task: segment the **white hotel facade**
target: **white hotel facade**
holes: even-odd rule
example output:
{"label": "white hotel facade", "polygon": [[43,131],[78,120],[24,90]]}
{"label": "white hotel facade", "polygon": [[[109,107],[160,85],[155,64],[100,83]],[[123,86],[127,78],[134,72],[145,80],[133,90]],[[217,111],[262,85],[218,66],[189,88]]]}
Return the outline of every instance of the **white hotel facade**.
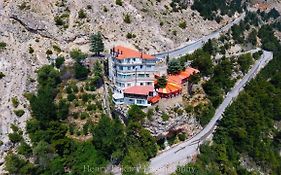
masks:
{"label": "white hotel facade", "polygon": [[127,48],[120,46],[118,46],[111,49],[110,57],[108,61],[109,67],[109,78],[112,82],[113,92],[113,99],[116,104],[120,104],[124,103],[124,90],[131,87],[136,86],[154,86],[154,76],[157,72],[156,68],[157,58],[153,56],[139,52],[135,50]]}

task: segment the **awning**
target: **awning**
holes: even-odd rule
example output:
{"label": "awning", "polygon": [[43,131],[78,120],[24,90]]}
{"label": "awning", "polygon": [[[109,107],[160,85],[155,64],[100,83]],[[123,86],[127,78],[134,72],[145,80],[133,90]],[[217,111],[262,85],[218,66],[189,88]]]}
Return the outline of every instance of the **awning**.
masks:
{"label": "awning", "polygon": [[158,94],[157,96],[152,97],[148,99],[149,102],[153,104],[157,103],[157,101],[158,103],[161,98]]}

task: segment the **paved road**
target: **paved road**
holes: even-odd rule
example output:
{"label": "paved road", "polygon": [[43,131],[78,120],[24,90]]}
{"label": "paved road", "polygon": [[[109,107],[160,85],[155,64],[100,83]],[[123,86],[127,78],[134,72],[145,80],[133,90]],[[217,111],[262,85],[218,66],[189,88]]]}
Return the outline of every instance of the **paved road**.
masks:
{"label": "paved road", "polygon": [[157,56],[159,58],[165,58],[168,56],[171,58],[177,58],[186,54],[191,53],[200,48],[210,39],[218,38],[219,37],[221,32],[224,32],[229,30],[234,24],[238,24],[245,16],[245,13],[242,13],[239,17],[225,26],[221,28],[216,31],[212,32],[212,33],[197,40],[192,43],[186,44],[185,46],[169,51],[156,54],[154,55]]}
{"label": "paved road", "polygon": [[190,162],[192,156],[196,154],[198,150],[199,145],[203,143],[207,139],[211,137],[214,131],[218,121],[222,118],[222,115],[226,109],[238,95],[240,91],[242,91],[244,86],[253,78],[254,78],[259,71],[273,58],[273,54],[271,52],[263,51],[263,54],[260,59],[256,61],[256,62],[246,75],[239,81],[235,85],[232,89],[226,96],[223,102],[217,109],[214,116],[206,127],[199,133],[192,138],[167,150],[162,153],[158,155],[150,161],[149,170],[147,170],[151,173],[159,175],[167,175],[175,171],[178,165],[183,165]]}

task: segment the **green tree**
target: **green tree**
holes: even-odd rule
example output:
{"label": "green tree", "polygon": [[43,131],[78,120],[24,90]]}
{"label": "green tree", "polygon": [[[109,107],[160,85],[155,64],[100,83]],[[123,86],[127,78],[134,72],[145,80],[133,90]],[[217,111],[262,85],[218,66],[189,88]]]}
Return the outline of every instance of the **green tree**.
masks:
{"label": "green tree", "polygon": [[171,60],[168,64],[168,70],[167,68],[168,74],[178,74],[183,68],[179,61],[175,59]]}
{"label": "green tree", "polygon": [[45,86],[47,85],[53,88],[57,86],[61,81],[60,79],[60,75],[58,71],[54,69],[51,65],[46,65],[42,67],[37,71],[37,80],[40,85],[41,86]]}
{"label": "green tree", "polygon": [[141,121],[145,118],[145,114],[141,109],[139,106],[135,105],[131,105],[128,111],[129,120],[136,121]]}
{"label": "green tree", "polygon": [[41,88],[38,91],[37,95],[33,95],[30,100],[30,103],[33,116],[34,116],[40,121],[48,121],[56,118],[56,108],[54,102],[54,89],[49,86],[45,86]]}
{"label": "green tree", "polygon": [[7,171],[11,174],[36,174],[36,170],[34,166],[34,165],[23,159],[19,157],[19,156],[12,153],[9,153],[5,158],[5,170]]}
{"label": "green tree", "polygon": [[197,50],[193,55],[194,59],[191,64],[192,66],[193,67],[198,68],[201,73],[201,74],[205,76],[210,76],[213,72],[213,68],[214,70],[210,54],[207,53],[202,50]]}
{"label": "green tree", "polygon": [[193,85],[199,83],[199,82],[201,78],[199,73],[194,73],[196,74],[193,74],[189,77],[188,82],[188,86],[189,94],[192,94]]}
{"label": "green tree", "polygon": [[210,54],[211,55],[215,54],[215,49],[213,45],[213,43],[211,39],[209,39],[207,43],[204,45],[202,49],[204,49],[202,50]]}
{"label": "green tree", "polygon": [[248,36],[248,41],[254,46],[258,45],[257,44],[257,32],[254,28]]}
{"label": "green tree", "polygon": [[56,59],[55,65],[57,69],[58,67],[58,70],[61,66],[62,65],[63,65],[65,61],[64,57],[60,56]]}
{"label": "green tree", "polygon": [[167,84],[167,80],[166,76],[162,75],[164,76],[159,77],[157,80],[157,88],[165,88]]}
{"label": "green tree", "polygon": [[59,119],[63,120],[67,118],[69,113],[69,103],[66,102],[66,100],[60,100],[58,104],[57,103],[57,107],[56,114]]}
{"label": "green tree", "polygon": [[30,146],[24,141],[22,141],[17,149],[18,153],[23,155],[27,157],[31,156],[32,154],[32,150]]}
{"label": "green tree", "polygon": [[78,63],[79,63],[87,58],[87,55],[84,53],[79,49],[73,49],[70,53],[71,58],[73,59]]}
{"label": "green tree", "polygon": [[104,49],[104,44],[102,38],[102,36],[100,32],[99,32],[96,34],[91,35],[90,39],[91,43],[91,46],[90,51],[94,53],[95,53],[95,55],[99,56],[102,51],[103,53]]}
{"label": "green tree", "polygon": [[89,71],[85,66],[81,65],[81,63],[75,63],[74,67],[75,73],[75,78],[80,80],[82,79],[86,79],[88,75]]}
{"label": "green tree", "polygon": [[246,73],[249,69],[250,67],[253,63],[253,59],[250,53],[246,54],[245,54],[238,57],[238,63],[240,66],[241,71],[244,73]]}
{"label": "green tree", "polygon": [[[93,131],[93,143],[96,149],[100,151],[107,159],[111,158],[112,154],[117,151],[119,151],[123,152],[125,144],[125,133],[123,125],[117,120],[112,120],[108,117],[106,116],[102,116],[99,122],[95,127]],[[122,157],[119,157],[115,159],[119,159]]]}

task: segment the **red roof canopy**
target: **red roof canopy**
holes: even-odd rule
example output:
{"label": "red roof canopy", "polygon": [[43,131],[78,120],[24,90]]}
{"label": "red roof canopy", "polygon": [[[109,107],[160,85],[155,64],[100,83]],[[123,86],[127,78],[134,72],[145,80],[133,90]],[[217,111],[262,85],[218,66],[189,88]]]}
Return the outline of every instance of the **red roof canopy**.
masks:
{"label": "red roof canopy", "polygon": [[153,104],[157,103],[161,98],[158,94],[157,96],[152,97],[147,100]]}
{"label": "red roof canopy", "polygon": [[149,95],[149,92],[153,92],[154,91],[154,87],[152,86],[134,86],[130,87],[124,90],[124,93],[129,94],[144,95]]}
{"label": "red roof canopy", "polygon": [[119,53],[116,58],[119,59],[133,58],[150,59],[155,59],[155,56],[149,55],[150,54],[145,54],[133,49],[124,47],[122,46],[117,46],[115,47],[114,48],[115,52],[118,52]]}
{"label": "red roof canopy", "polygon": [[176,84],[181,84],[183,80],[188,78],[195,73],[198,73],[199,71],[199,70],[189,67],[184,71],[183,71],[176,75],[168,75],[168,81],[171,82],[178,83]]}

